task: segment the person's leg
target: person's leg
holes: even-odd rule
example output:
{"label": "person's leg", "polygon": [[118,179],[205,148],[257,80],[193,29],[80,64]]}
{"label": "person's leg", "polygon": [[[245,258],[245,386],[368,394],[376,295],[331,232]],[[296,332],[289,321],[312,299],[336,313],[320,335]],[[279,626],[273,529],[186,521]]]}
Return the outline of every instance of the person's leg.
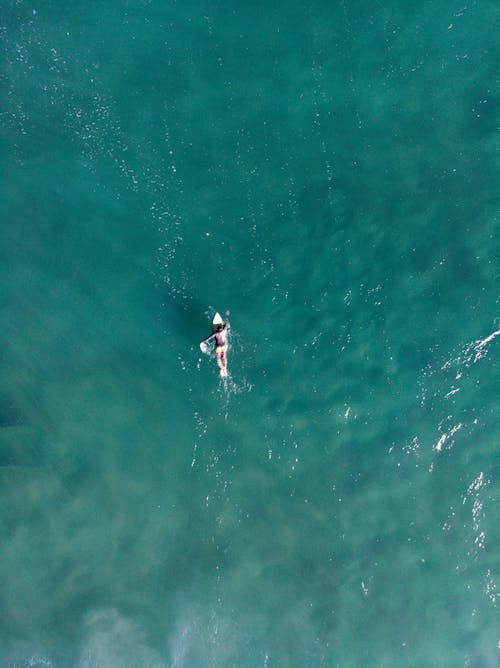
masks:
{"label": "person's leg", "polygon": [[227,376],[227,367],[226,348],[224,347],[218,352],[217,357],[217,361],[221,376]]}
{"label": "person's leg", "polygon": [[222,371],[223,371],[224,366],[223,363],[223,359],[221,355],[217,355],[217,364],[221,372]]}

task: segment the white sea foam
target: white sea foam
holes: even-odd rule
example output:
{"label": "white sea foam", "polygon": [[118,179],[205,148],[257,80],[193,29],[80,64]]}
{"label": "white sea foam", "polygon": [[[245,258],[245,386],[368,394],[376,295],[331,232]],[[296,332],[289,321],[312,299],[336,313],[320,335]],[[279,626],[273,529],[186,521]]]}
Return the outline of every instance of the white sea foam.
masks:
{"label": "white sea foam", "polygon": [[[465,345],[459,355],[448,360],[441,366],[442,370],[448,369],[454,365],[461,367],[468,367],[478,362],[488,354],[488,346],[500,333],[500,329],[499,328],[483,339],[479,339]],[[457,377],[458,380],[462,374],[459,370]]]}
{"label": "white sea foam", "polygon": [[459,423],[452,427],[446,432],[442,434],[437,442],[433,448],[437,451],[441,451],[447,442],[463,427],[463,423]]}
{"label": "white sea foam", "polygon": [[157,652],[148,645],[143,631],[134,621],[124,616],[117,609],[101,609],[88,614],[85,621],[85,633],[75,668],[146,668],[167,668],[167,665]]}
{"label": "white sea foam", "polygon": [[27,664],[27,668],[53,668],[53,664],[48,658],[38,655],[34,655],[28,659]]}

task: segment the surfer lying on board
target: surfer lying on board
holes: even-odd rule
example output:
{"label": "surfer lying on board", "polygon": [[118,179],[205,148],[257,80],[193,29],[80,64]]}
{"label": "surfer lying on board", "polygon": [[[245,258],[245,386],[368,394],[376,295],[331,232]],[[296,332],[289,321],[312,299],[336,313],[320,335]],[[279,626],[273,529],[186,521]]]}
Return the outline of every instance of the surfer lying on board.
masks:
{"label": "surfer lying on board", "polygon": [[227,364],[228,335],[230,328],[229,316],[230,314],[228,310],[226,313],[226,320],[222,322],[222,319],[218,313],[215,315],[212,326],[212,334],[200,343],[200,347],[205,353],[207,341],[214,339],[215,343],[215,351],[217,363],[219,368],[221,377],[228,377]]}
{"label": "surfer lying on board", "polygon": [[227,350],[228,344],[227,339],[229,322],[227,321],[224,323],[216,325],[217,328],[214,334],[215,342],[215,350],[217,363],[219,368],[221,377],[225,377],[228,375],[227,366]]}

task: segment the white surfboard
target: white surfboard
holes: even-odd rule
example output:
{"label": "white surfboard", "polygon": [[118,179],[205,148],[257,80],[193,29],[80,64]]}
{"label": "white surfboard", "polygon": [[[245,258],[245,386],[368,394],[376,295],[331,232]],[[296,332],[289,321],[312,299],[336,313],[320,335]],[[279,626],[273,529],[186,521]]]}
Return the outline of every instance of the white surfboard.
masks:
{"label": "white surfboard", "polygon": [[212,323],[214,327],[220,324],[223,324],[224,322],[222,318],[218,312],[215,313]]}

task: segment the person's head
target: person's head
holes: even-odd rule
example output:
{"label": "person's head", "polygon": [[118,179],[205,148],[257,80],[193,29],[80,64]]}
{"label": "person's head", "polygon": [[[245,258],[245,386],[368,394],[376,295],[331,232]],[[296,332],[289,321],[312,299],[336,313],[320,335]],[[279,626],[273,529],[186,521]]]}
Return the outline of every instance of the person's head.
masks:
{"label": "person's head", "polygon": [[223,323],[219,323],[217,326],[217,331],[221,332],[224,328],[224,324]]}

